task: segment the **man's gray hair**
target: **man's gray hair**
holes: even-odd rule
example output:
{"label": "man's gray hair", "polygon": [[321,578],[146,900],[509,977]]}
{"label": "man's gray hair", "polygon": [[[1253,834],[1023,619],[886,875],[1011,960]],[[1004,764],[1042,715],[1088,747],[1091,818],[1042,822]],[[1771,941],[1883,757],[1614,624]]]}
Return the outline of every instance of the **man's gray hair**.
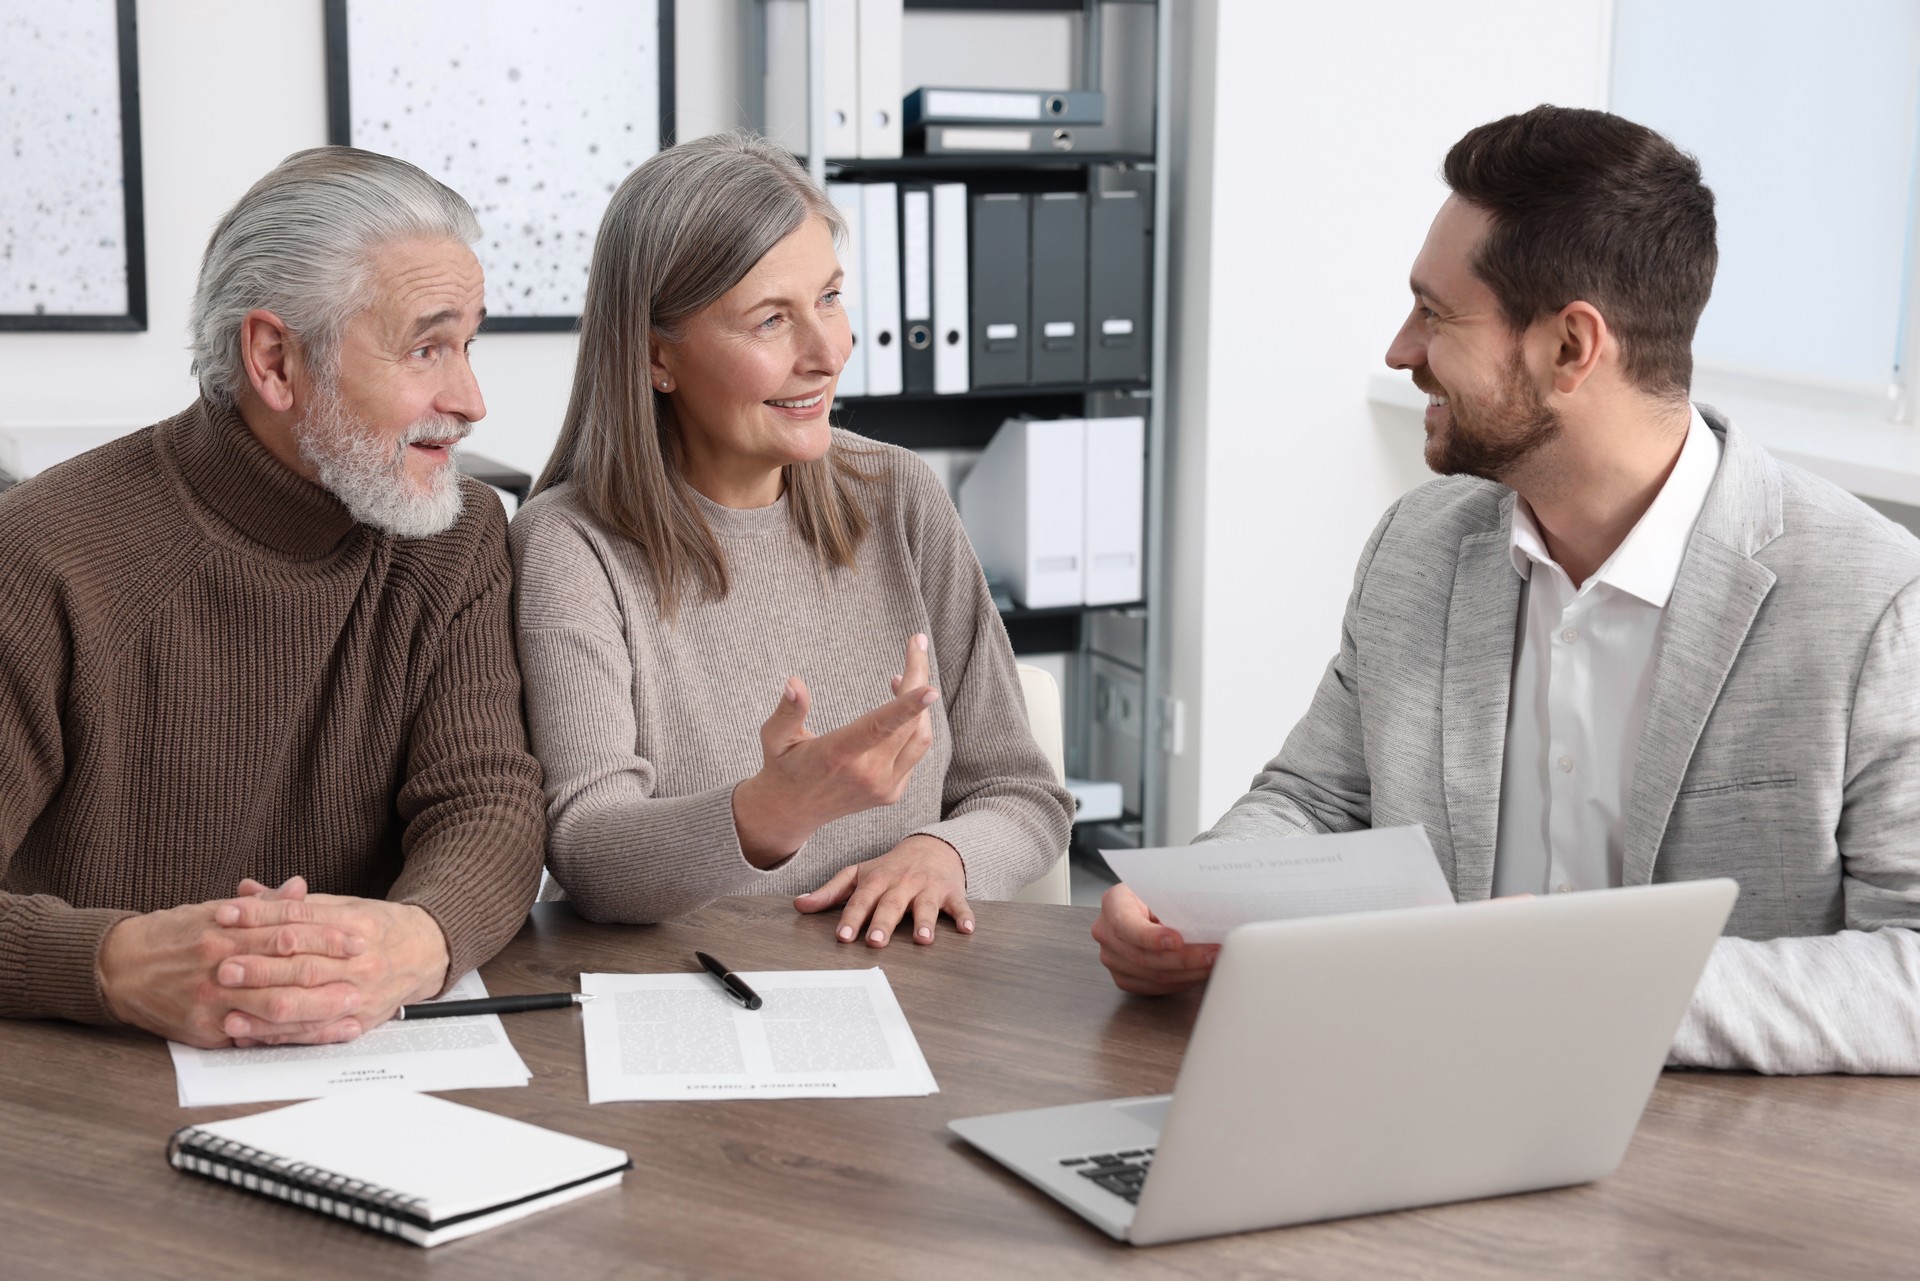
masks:
{"label": "man's gray hair", "polygon": [[249,312],[261,308],[275,313],[301,342],[309,362],[324,380],[335,376],[339,339],[347,322],[374,302],[378,283],[373,277],[372,258],[385,245],[408,239],[452,240],[471,245],[481,234],[476,217],[464,198],[409,162],[341,145],[296,151],[253,186],[219,222],[204,255],[190,320],[193,368],[205,398],[229,408],[249,383],[239,348],[242,323]]}

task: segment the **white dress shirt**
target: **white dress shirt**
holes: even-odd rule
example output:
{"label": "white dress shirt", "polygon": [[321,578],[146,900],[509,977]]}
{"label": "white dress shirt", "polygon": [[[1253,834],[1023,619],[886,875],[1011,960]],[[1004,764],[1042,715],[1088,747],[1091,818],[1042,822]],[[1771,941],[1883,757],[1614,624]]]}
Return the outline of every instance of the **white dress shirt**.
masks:
{"label": "white dress shirt", "polygon": [[1618,548],[1576,591],[1565,570],[1553,559],[1528,503],[1515,498],[1509,550],[1522,583],[1502,776],[1493,889],[1495,895],[1589,890],[1621,885],[1627,802],[1633,785],[1634,760],[1648,704],[1662,619],[1690,538],[1718,467],[1722,445],[1695,408],[1681,453],[1661,491]]}

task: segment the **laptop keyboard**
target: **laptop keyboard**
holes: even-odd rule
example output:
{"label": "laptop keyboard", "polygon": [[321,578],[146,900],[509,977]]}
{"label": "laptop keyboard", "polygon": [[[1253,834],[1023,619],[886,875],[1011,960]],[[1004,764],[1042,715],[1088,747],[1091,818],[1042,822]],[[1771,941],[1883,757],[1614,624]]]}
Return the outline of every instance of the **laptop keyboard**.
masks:
{"label": "laptop keyboard", "polygon": [[1058,1162],[1062,1167],[1069,1168],[1101,1187],[1137,1206],[1141,1189],[1150,1169],[1155,1149],[1146,1148],[1066,1158]]}

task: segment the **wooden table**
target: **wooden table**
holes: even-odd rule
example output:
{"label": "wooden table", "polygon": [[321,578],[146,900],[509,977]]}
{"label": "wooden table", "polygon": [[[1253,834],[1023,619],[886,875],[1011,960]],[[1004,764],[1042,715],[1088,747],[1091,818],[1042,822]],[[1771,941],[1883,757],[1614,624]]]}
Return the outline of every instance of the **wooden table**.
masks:
{"label": "wooden table", "polygon": [[1111,986],[1087,936],[1090,909],[978,903],[979,934],[876,951],[831,941],[832,917],[798,917],[783,900],[726,899],[682,922],[648,928],[585,925],[563,904],[545,905],[485,975],[496,994],[569,989],[580,971],[689,970],[696,945],[745,970],[883,965],[942,1089],[931,1098],[587,1104],[578,1013],[568,1010],[508,1016],[511,1038],[536,1074],[530,1088],[458,1092],[458,1100],[625,1148],[636,1164],[619,1188],[429,1252],[170,1170],[163,1142],[178,1125],[259,1109],[179,1109],[165,1046],[147,1036],[54,1023],[0,1022],[0,1277],[371,1278],[918,1277],[1573,1277],[1920,1276],[1920,1081],[1667,1073],[1619,1173],[1586,1187],[1139,1250],[1114,1243],[946,1133],[950,1117],[1170,1089],[1198,1001],[1128,999]]}

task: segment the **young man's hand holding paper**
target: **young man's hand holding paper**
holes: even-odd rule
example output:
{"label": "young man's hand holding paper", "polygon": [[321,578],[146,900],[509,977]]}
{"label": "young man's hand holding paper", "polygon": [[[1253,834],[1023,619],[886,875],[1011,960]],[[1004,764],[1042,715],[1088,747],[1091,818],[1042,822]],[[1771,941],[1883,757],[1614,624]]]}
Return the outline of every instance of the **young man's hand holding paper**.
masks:
{"label": "young man's hand holding paper", "polygon": [[1219,943],[1232,927],[1250,922],[1450,903],[1454,899],[1421,826],[1408,826],[1343,833],[1241,842],[1207,842],[1175,848],[1101,851],[1109,865],[1164,926],[1178,932],[1184,945]]}

